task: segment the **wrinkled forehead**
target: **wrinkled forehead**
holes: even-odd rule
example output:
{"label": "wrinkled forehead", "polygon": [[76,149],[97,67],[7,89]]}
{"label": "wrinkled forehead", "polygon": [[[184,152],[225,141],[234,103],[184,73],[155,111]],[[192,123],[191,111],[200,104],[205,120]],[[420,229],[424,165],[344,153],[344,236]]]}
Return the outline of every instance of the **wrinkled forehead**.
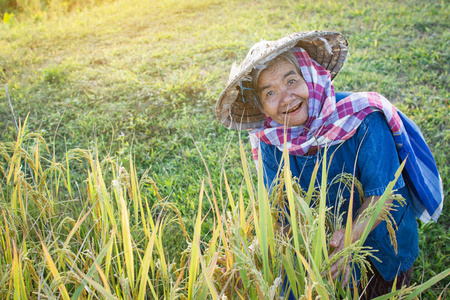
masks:
{"label": "wrinkled forehead", "polygon": [[253,88],[258,89],[258,85],[260,85],[261,78],[262,74],[265,77],[270,76],[274,76],[278,73],[280,73],[279,76],[283,76],[285,74],[281,74],[283,70],[291,69],[295,71],[299,75],[303,77],[299,64],[295,55],[289,51],[287,51],[260,66],[256,67],[253,72],[252,77],[252,82]]}
{"label": "wrinkled forehead", "polygon": [[301,72],[297,66],[291,62],[285,59],[279,59],[266,67],[264,70],[262,70],[257,83],[259,87],[263,83],[270,83],[270,81],[281,79],[288,74],[296,74],[301,76]]}

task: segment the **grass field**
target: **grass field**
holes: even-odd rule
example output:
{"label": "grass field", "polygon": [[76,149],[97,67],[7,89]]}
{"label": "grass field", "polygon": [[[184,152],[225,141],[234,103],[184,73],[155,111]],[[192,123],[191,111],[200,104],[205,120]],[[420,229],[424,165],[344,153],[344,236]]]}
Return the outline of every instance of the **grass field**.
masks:
{"label": "grass field", "polygon": [[[139,178],[149,169],[148,175],[153,179],[161,195],[176,206],[190,233],[194,231],[202,180],[210,175],[213,188],[206,193],[226,196],[222,174],[224,169],[231,185],[231,194],[238,198],[243,176],[238,144],[240,135],[223,127],[214,119],[214,104],[226,82],[231,64],[242,59],[251,45],[261,39],[276,39],[290,32],[313,30],[336,30],[346,34],[350,45],[350,59],[334,82],[337,91],[376,91],[386,96],[419,125],[434,154],[444,185],[444,191],[447,198],[450,185],[449,114],[450,103],[449,50],[449,4],[445,1],[322,1],[144,1],[108,1],[100,5],[65,13],[47,13],[36,11],[14,16],[0,26],[0,83],[7,85],[16,116],[23,121],[29,112],[27,131],[42,135],[50,147],[50,154],[41,153],[43,157],[63,161],[68,150],[79,148],[97,152],[101,159],[110,156],[119,164],[129,167],[131,158]],[[415,265],[413,281],[421,283],[450,266],[450,213],[447,205],[438,222],[420,226],[420,256]],[[16,132],[4,87],[0,91],[0,143],[16,141]],[[183,234],[176,223],[165,226],[164,243],[171,258],[177,257],[186,246]],[[423,299],[435,299],[449,283],[448,277],[422,294]],[[87,189],[81,166],[74,165],[71,176],[72,185]],[[201,228],[203,236],[210,234],[214,226],[212,215],[208,214]],[[62,214],[77,213],[76,205],[68,204]],[[71,199],[70,193],[60,193],[58,201],[65,202]],[[213,208],[204,200],[203,211],[208,212]],[[158,199],[148,198],[149,205],[156,203]],[[244,133],[241,138],[246,143],[247,137]]]}

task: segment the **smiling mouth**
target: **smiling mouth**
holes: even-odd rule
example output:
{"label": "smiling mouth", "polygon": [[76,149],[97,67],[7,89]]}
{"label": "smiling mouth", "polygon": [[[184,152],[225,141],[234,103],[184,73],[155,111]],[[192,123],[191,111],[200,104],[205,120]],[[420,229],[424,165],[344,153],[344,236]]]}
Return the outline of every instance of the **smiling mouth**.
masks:
{"label": "smiling mouth", "polygon": [[284,114],[289,114],[298,110],[301,106],[303,102],[300,102],[298,105],[289,110],[285,112],[282,113]]}

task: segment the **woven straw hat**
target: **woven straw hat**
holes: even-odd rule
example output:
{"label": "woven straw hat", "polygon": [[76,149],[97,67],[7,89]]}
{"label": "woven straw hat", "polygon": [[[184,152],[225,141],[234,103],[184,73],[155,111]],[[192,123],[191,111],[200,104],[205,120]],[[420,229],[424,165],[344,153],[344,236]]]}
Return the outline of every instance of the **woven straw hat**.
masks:
{"label": "woven straw hat", "polygon": [[233,65],[231,70],[229,79],[226,87],[219,97],[215,108],[216,112],[216,116],[222,124],[230,129],[246,130],[257,127],[264,123],[265,117],[261,110],[253,105],[248,101],[244,101],[241,90],[242,81],[251,81],[250,74],[254,68],[260,66],[276,57],[280,54],[296,46],[304,49],[309,55],[314,60],[331,73],[331,80],[336,76],[347,59],[348,45],[346,38],[340,32],[318,31],[306,32],[294,33],[275,41],[262,41],[256,44],[251,48],[243,62],[239,66]]}

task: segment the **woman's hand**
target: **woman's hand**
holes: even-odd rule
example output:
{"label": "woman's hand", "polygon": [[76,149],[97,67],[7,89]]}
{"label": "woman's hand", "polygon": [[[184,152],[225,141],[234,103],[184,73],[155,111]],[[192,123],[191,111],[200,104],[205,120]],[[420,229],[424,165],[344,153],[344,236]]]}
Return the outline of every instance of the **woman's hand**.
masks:
{"label": "woman's hand", "polygon": [[[350,275],[350,262],[343,259],[345,258],[341,258],[336,262],[334,263],[330,269],[331,276],[334,281],[341,273],[343,274],[341,282],[343,287],[348,283]],[[341,229],[343,230],[336,231],[333,235],[330,241],[330,245],[336,249],[330,254],[330,259],[339,252],[344,249],[345,245],[345,229]]]}
{"label": "woman's hand", "polygon": [[[353,243],[359,239],[360,239],[365,229],[368,225],[369,221],[369,217],[364,217],[365,211],[369,206],[370,204],[375,205],[382,196],[373,196],[366,199],[362,205],[360,209],[352,226],[351,235],[351,239],[350,243]],[[342,273],[342,285],[343,287],[347,284],[350,277],[350,261],[340,258],[337,262],[333,264],[330,270],[333,281]],[[332,237],[330,241],[330,245],[335,248],[331,254],[329,258],[330,259],[339,252],[345,248],[345,235],[346,229],[342,229],[335,232]],[[375,221],[370,230],[371,232],[381,221],[381,217],[379,214]],[[388,199],[384,204],[392,203],[392,199]]]}

